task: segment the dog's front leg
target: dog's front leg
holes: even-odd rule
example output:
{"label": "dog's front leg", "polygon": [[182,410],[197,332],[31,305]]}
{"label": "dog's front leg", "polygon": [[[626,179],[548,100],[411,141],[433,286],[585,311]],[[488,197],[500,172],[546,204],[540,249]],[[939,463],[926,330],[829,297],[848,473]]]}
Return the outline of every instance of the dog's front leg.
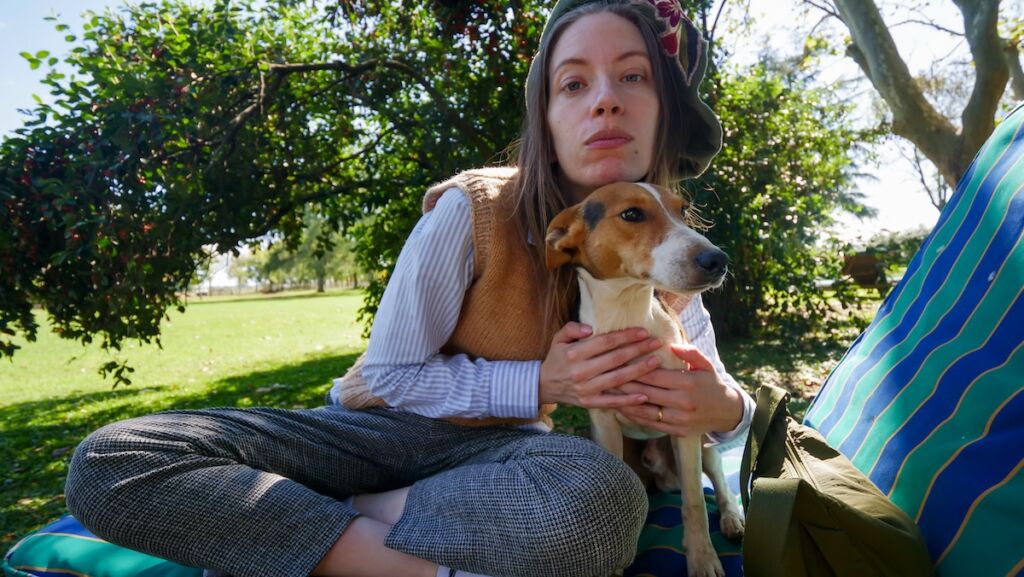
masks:
{"label": "dog's front leg", "polygon": [[683,544],[687,559],[688,577],[724,577],[724,570],[710,539],[708,520],[702,485],[702,445],[700,435],[691,437],[672,437],[672,443],[675,453],[682,487]]}
{"label": "dog's front leg", "polygon": [[621,423],[616,418],[616,411],[609,409],[588,409],[591,422],[591,438],[607,451],[618,458],[623,460],[623,440]]}
{"label": "dog's front leg", "polygon": [[744,518],[735,496],[731,491],[725,477],[720,454],[714,446],[705,446],[702,451],[702,463],[704,471],[710,478],[715,491],[716,501],[720,514],[720,525],[722,533],[733,539],[738,539],[742,537],[744,532]]}

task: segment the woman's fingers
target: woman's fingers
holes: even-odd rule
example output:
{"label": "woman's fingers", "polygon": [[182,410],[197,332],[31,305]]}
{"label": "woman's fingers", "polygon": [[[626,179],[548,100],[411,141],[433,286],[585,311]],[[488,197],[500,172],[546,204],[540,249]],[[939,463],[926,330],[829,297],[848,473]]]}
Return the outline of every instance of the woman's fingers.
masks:
{"label": "woman's fingers", "polygon": [[[575,382],[584,383],[599,375],[612,372],[643,355],[659,349],[661,345],[657,339],[646,339],[632,344],[624,344],[591,358],[581,357],[581,361],[574,367],[572,377]],[[641,375],[653,368],[648,364],[638,369],[647,369],[632,374]],[[616,386],[633,378],[633,377],[602,387]]]}
{"label": "woman's fingers", "polygon": [[598,395],[584,398],[580,404],[586,408],[609,408],[620,409],[644,405],[648,400],[644,395],[630,395],[606,393]]}
{"label": "woman's fingers", "polygon": [[593,331],[591,326],[582,323],[574,322],[569,322],[553,335],[552,344],[568,344],[587,337],[591,335]]}
{"label": "woman's fingers", "polygon": [[[601,373],[580,386],[580,393],[586,395],[595,395],[610,389],[635,381],[660,366],[658,357],[650,356],[635,363],[626,365],[614,370]],[[644,391],[621,391],[644,395]]]}
{"label": "woman's fingers", "polygon": [[686,436],[689,432],[689,416],[675,409],[649,404],[619,407],[617,410],[631,421],[641,426],[676,436]]}
{"label": "woman's fingers", "polygon": [[650,335],[645,329],[625,329],[599,335],[574,344],[568,354],[569,359],[575,361],[581,361],[594,358],[629,344],[644,340]]}
{"label": "woman's fingers", "polygon": [[665,407],[672,407],[684,410],[693,410],[692,396],[688,392],[672,389],[668,389],[656,386],[652,386],[638,382],[629,382],[619,386],[617,390],[624,394],[637,395],[642,395],[648,398],[651,405],[655,405]]}
{"label": "woman's fingers", "polygon": [[715,371],[714,367],[709,359],[697,348],[689,344],[673,344],[670,348],[673,353],[681,359],[687,362],[691,371]]}

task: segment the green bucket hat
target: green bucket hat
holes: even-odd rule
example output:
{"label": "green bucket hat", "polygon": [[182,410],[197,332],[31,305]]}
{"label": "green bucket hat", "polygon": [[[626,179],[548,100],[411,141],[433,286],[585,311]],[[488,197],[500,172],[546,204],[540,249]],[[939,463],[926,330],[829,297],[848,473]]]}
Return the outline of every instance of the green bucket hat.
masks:
{"label": "green bucket hat", "polygon": [[[555,23],[568,13],[582,6],[598,2],[610,5],[626,5],[634,8],[645,18],[649,20],[659,35],[663,56],[670,61],[666,68],[677,80],[674,85],[683,87],[679,96],[685,116],[683,120],[690,127],[688,139],[683,145],[679,165],[680,174],[685,178],[695,177],[702,173],[722,147],[722,128],[718,118],[697,93],[707,67],[707,43],[699,31],[684,13],[678,0],[558,0],[549,16],[542,33],[540,45],[542,50],[549,43]],[[535,74],[544,74],[543,70],[533,70],[539,65],[535,56],[528,78],[533,78]]]}

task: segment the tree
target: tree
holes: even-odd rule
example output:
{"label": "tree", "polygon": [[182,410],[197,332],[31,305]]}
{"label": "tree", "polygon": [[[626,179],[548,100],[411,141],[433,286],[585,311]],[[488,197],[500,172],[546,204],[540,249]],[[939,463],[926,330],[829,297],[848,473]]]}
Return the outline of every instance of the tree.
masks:
{"label": "tree", "polygon": [[[942,114],[928,99],[921,82],[913,77],[907,65],[897,50],[891,34],[874,0],[804,0],[843,22],[851,35],[846,52],[858,65],[891,111],[893,132],[913,143],[935,166],[949,187],[954,189],[975,155],[994,128],[999,102],[1008,87],[1018,100],[1024,99],[1024,74],[1021,69],[1020,48],[1024,33],[1024,21],[1018,13],[1015,18],[1008,17],[1000,34],[1000,0],[953,0],[963,17],[963,32],[947,31],[966,37],[972,57],[973,83],[969,97],[959,112],[959,118]],[[925,18],[924,25],[936,26]]]}
{"label": "tree", "polygon": [[706,234],[730,254],[730,280],[719,290],[704,295],[718,333],[733,335],[771,334],[796,336],[825,323],[831,306],[814,284],[816,279],[834,277],[838,270],[838,255],[818,247],[837,210],[868,216],[852,183],[858,163],[871,159],[867,146],[879,135],[851,128],[852,105],[841,102],[831,87],[812,88],[812,78],[786,63],[767,60],[749,70],[726,72],[717,82],[717,107],[725,132],[725,146],[706,175],[693,188],[694,200],[702,216],[713,224]]}
{"label": "tree", "polygon": [[[429,185],[462,169],[491,162],[518,133],[523,87],[511,79],[523,79],[544,19],[537,3],[345,2],[325,7],[312,2],[217,0],[211,7],[166,0],[122,7],[118,13],[88,14],[83,41],[67,36],[73,47],[63,64],[74,73],[70,78],[52,67],[44,82],[56,99],[54,105],[39,104],[23,127],[0,145],[0,352],[10,356],[17,347],[9,337],[19,334],[32,341],[38,327],[31,310],[34,303],[45,307],[58,334],[85,342],[99,337],[103,348],[118,349],[124,339],[158,340],[160,322],[170,306],[183,307],[180,298],[211,245],[224,252],[273,230],[294,239],[302,233],[301,209],[309,204],[341,227],[355,230],[360,264],[373,271],[388,271],[419,210],[419,198]],[[374,275],[365,312],[371,315],[388,275]],[[58,64],[58,58],[41,53],[25,56],[33,66]]]}
{"label": "tree", "polygon": [[271,290],[277,285],[316,283],[317,292],[324,292],[327,280],[343,280],[355,286],[363,273],[356,264],[353,252],[354,243],[339,232],[332,229],[322,215],[308,210],[303,217],[305,225],[300,241],[277,239],[273,243],[254,246],[252,254],[237,258],[231,267],[235,275],[243,278],[269,282]]}

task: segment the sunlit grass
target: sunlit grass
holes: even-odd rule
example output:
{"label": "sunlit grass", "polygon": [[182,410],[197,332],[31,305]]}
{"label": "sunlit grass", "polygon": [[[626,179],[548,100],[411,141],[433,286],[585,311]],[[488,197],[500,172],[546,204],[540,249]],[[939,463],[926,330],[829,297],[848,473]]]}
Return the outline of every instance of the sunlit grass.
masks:
{"label": "sunlit grass", "polygon": [[63,484],[73,447],[88,433],[108,423],[165,409],[240,406],[312,407],[321,404],[333,378],[342,375],[365,345],[355,318],[363,295],[355,290],[316,296],[309,294],[193,301],[184,314],[173,313],[163,332],[162,347],[127,345],[120,355],[136,368],[131,385],[114,388],[97,374],[97,368],[112,357],[95,346],[85,348],[52,335],[44,323],[37,342],[25,344],[12,361],[0,361],[0,464],[5,471],[0,494],[0,550],[6,550],[16,539],[64,513]]}
{"label": "sunlit grass", "polygon": [[11,362],[0,360],[0,404],[111,390],[112,379],[104,380],[97,372],[100,366],[111,359],[124,358],[137,370],[130,375],[134,387],[166,386],[173,389],[193,389],[231,375],[265,369],[309,357],[317,357],[332,352],[359,350],[366,344],[361,337],[362,326],[354,321],[363,295],[357,291],[343,291],[318,296],[314,293],[299,293],[270,297],[260,296],[206,299],[191,299],[185,313],[171,312],[162,329],[162,348],[128,341],[120,353],[106,353],[96,344],[83,348],[79,343],[59,338],[49,330],[42,312],[36,313],[42,325],[36,343],[23,343]]}

